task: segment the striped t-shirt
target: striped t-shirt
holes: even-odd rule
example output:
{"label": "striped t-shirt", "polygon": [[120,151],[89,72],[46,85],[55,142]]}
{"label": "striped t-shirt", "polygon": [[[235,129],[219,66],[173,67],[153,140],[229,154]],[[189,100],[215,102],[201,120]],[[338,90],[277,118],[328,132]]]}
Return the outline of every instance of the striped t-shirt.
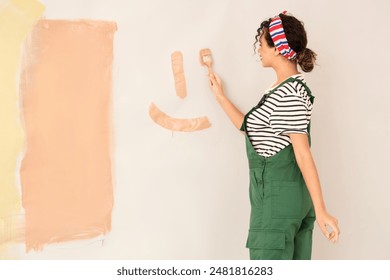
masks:
{"label": "striped t-shirt", "polygon": [[250,141],[258,154],[264,157],[271,157],[292,143],[288,134],[295,133],[308,134],[308,125],[310,121],[312,108],[313,104],[310,100],[311,95],[307,91],[305,87],[302,83],[306,84],[301,73],[290,77],[292,79],[266,91],[268,95],[263,104],[254,110],[247,117],[246,131]]}

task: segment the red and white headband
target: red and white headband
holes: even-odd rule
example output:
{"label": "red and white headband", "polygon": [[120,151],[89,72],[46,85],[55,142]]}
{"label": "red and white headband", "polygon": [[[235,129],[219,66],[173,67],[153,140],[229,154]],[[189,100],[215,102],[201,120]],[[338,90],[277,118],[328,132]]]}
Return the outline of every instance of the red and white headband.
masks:
{"label": "red and white headband", "polygon": [[[296,52],[289,46],[283,27],[281,18],[277,14],[271,21],[269,25],[269,32],[272,39],[276,47],[282,55],[290,60],[293,60],[296,56]],[[286,14],[287,12],[285,11],[281,14]]]}

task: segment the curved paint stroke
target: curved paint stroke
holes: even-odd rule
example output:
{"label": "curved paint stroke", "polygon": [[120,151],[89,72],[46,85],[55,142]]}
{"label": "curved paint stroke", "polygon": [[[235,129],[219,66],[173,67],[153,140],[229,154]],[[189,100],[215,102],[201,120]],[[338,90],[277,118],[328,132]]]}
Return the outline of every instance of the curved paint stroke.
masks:
{"label": "curved paint stroke", "polygon": [[153,121],[159,125],[163,127],[172,131],[176,131],[191,132],[206,129],[212,126],[209,121],[207,117],[203,117],[187,119],[182,119],[174,118],[169,116],[163,112],[152,102],[149,108],[149,114]]}

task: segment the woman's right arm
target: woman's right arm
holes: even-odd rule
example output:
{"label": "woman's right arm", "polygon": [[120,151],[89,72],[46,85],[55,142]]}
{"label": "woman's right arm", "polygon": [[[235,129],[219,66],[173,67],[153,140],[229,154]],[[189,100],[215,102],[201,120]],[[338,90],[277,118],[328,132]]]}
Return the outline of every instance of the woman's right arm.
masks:
{"label": "woman's right arm", "polygon": [[224,94],[223,88],[222,86],[222,82],[219,76],[214,73],[210,73],[209,76],[209,85],[211,90],[213,91],[218,102],[224,111],[237,129],[240,129],[244,119],[244,115],[237,108]]}

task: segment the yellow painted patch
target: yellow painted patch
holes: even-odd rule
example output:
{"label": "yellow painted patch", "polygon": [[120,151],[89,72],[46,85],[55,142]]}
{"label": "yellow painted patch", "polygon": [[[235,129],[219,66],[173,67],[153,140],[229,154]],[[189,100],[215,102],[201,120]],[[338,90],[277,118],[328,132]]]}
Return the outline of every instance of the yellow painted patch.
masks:
{"label": "yellow painted patch", "polygon": [[19,104],[19,100],[17,92],[17,83],[18,73],[21,57],[21,47],[27,35],[44,11],[44,6],[36,0],[11,0],[5,2],[0,5],[0,102],[0,213],[0,259],[11,258],[15,258],[14,254],[10,253],[10,241],[16,241],[22,239],[23,229],[23,220],[21,216],[20,193],[17,186],[17,161],[23,146],[23,133],[20,120]]}

